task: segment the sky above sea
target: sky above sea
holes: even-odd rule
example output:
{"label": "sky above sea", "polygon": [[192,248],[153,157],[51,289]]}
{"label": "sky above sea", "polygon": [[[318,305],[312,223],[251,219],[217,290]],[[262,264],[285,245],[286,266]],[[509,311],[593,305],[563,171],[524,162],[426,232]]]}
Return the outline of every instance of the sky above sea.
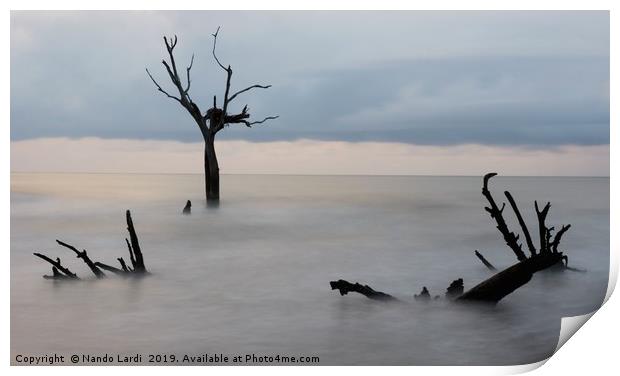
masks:
{"label": "sky above sea", "polygon": [[[279,119],[249,128],[234,124],[218,134],[222,168],[229,173],[247,173],[474,174],[489,167],[523,175],[609,175],[609,12],[599,11],[403,11],[395,12],[185,11],[15,11],[11,13],[11,167],[13,171],[166,172],[200,172],[202,135],[180,104],[159,93],[145,72],[146,67],[166,90],[174,92],[161,61],[166,55],[162,35],[177,35],[176,60],[183,77],[193,54],[191,95],[204,113],[215,97],[222,98],[226,76],[211,56],[212,35],[219,25],[218,57],[233,69],[232,91],[258,83],[274,85],[266,90],[257,89],[244,93],[230,106],[233,113],[247,104],[255,120],[278,114]],[[135,152],[130,162],[120,163],[126,148]]]}

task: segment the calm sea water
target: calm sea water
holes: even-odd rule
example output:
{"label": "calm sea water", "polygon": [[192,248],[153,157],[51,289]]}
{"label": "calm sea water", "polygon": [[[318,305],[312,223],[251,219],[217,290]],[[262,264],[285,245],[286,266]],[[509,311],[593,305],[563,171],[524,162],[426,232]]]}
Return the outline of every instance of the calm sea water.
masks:
{"label": "calm sea water", "polygon": [[[587,269],[587,273],[538,273],[531,282],[493,307],[464,306],[437,301],[426,304],[413,301],[412,295],[426,285],[433,295],[442,295],[451,281],[462,276],[468,289],[491,275],[472,253],[477,248],[500,269],[516,261],[483,208],[480,177],[248,176],[222,176],[222,206],[208,210],[202,202],[203,186],[201,175],[12,174],[11,184],[11,354],[123,353],[194,355],[205,353],[320,356],[320,364],[357,365],[501,365],[530,363],[550,356],[557,344],[561,317],[584,314],[599,307],[606,291],[609,266],[609,178],[495,178],[490,185],[498,200],[507,188],[511,190],[535,235],[534,199],[553,202],[548,223],[574,225],[561,242],[572,266]],[[113,264],[118,256],[126,258],[124,209],[131,209],[151,277],[138,280],[94,280],[86,266],[68,250],[55,245],[56,238],[86,249],[92,258]],[[341,278],[364,283],[405,300],[406,304],[383,305],[356,294],[342,297],[329,288],[329,281]],[[49,265],[31,255],[35,250],[56,257],[87,281],[57,284],[40,277],[51,272]],[[179,214],[188,198],[194,203],[192,216]]]}

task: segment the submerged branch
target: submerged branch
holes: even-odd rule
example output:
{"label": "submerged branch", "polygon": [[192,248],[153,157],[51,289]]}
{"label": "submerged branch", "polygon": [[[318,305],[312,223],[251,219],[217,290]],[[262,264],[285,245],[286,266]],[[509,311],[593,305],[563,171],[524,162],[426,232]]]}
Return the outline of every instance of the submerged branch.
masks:
{"label": "submerged branch", "polygon": [[57,272],[59,270],[66,276],[69,278],[75,279],[79,279],[77,275],[69,270],[69,269],[61,265],[61,261],[60,258],[53,260],[47,256],[40,253],[34,253],[34,255],[48,262],[53,265],[54,268],[57,268]]}
{"label": "submerged branch", "polygon": [[376,291],[367,285],[362,285],[358,283],[353,284],[345,280],[340,279],[337,281],[331,281],[330,284],[332,290],[339,290],[340,295],[346,295],[350,292],[356,292],[374,300],[391,301],[398,300],[391,295],[378,291]]}
{"label": "submerged branch", "polygon": [[488,261],[486,259],[478,250],[475,250],[475,254],[480,260],[488,269],[492,271],[496,271],[497,269]]}
{"label": "submerged branch", "polygon": [[109,265],[99,262],[95,262],[95,265],[100,268],[107,271],[111,272],[118,275],[124,275],[128,272],[126,271]]}
{"label": "submerged branch", "polygon": [[78,258],[82,259],[87,265],[93,273],[98,278],[104,278],[105,275],[95,264],[88,256],[86,250],[80,251],[73,246],[59,240],[55,240],[58,244],[71,250],[75,252]]}

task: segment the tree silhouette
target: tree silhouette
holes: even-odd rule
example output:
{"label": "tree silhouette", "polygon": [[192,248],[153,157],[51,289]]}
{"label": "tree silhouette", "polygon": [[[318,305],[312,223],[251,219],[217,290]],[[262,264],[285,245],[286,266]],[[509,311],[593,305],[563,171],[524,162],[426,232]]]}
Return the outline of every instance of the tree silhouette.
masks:
{"label": "tree silhouette", "polygon": [[255,84],[235,92],[231,96],[231,79],[233,72],[230,65],[224,66],[220,61],[216,53],[217,39],[220,27],[213,35],[213,42],[212,55],[219,66],[225,71],[227,76],[222,107],[217,108],[217,97],[213,96],[213,105],[204,114],[199,108],[197,104],[193,102],[189,92],[191,85],[190,72],[192,68],[194,59],[193,54],[189,65],[186,69],[186,86],[178,72],[173,52],[177,42],[177,37],[171,38],[163,37],[170,61],[161,60],[179,96],[172,95],[162,88],[146,68],[147,73],[159,91],[168,97],[176,101],[186,109],[198,126],[205,141],[204,160],[206,202],[218,202],[220,197],[219,186],[219,167],[214,144],[216,134],[229,124],[241,124],[248,127],[278,118],[278,116],[270,116],[258,121],[250,121],[250,114],[246,104],[239,114],[229,114],[229,105],[240,95],[253,89],[267,89],[272,86]]}

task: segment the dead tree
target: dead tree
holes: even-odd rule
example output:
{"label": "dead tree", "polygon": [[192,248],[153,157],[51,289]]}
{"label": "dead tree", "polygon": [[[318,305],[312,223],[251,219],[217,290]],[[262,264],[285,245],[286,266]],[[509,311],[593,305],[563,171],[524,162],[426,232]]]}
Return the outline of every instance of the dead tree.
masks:
{"label": "dead tree", "polygon": [[213,37],[212,55],[219,67],[226,72],[226,81],[222,106],[218,108],[216,96],[213,97],[213,106],[203,113],[198,106],[192,99],[189,93],[191,84],[190,73],[194,59],[193,54],[189,65],[186,69],[186,86],[178,71],[173,52],[177,42],[177,37],[171,38],[163,37],[170,61],[161,60],[179,96],[170,94],[158,83],[147,69],[147,73],[159,92],[176,101],[189,113],[201,132],[205,145],[204,156],[205,192],[207,202],[218,202],[220,197],[219,174],[219,167],[214,144],[216,134],[224,128],[232,124],[242,124],[249,128],[256,124],[260,124],[278,118],[278,116],[270,116],[258,121],[250,121],[250,114],[246,104],[238,114],[230,113],[230,105],[238,96],[253,89],[267,89],[272,86],[255,84],[235,92],[231,94],[231,80],[233,71],[230,65],[224,66],[216,55],[216,49],[217,37],[220,30],[219,26]]}
{"label": "dead tree", "polygon": [[[494,220],[507,245],[515,255],[519,262],[485,280],[464,293],[463,279],[454,280],[446,292],[446,297],[459,301],[479,301],[496,303],[531,280],[534,273],[557,265],[568,270],[567,257],[558,248],[563,235],[570,229],[571,225],[565,225],[553,235],[554,227],[547,227],[546,220],[551,204],[547,203],[541,210],[535,201],[539,229],[540,245],[538,251],[534,246],[529,231],[512,195],[508,191],[504,192],[516,216],[525,237],[530,256],[526,256],[522,249],[522,245],[518,241],[520,236],[510,231],[503,216],[505,204],[499,207],[488,188],[489,181],[497,173],[490,173],[484,176],[482,193],[490,205],[484,208]],[[375,291],[367,285],[363,286],[359,283],[353,284],[342,280],[331,282],[332,289],[339,288],[342,296],[351,291],[357,292],[375,300]],[[418,299],[431,297],[425,287],[421,294],[414,296]],[[487,267],[493,267],[478,251],[474,252]],[[343,289],[337,286],[343,286],[345,290],[343,294]],[[393,299],[389,294],[379,293],[388,296]]]}
{"label": "dead tree", "polygon": [[[113,266],[92,260],[88,255],[86,250],[79,251],[76,247],[56,239],[58,244],[75,252],[78,258],[82,259],[97,278],[103,278],[106,276],[103,270],[124,276],[139,276],[148,273],[144,265],[144,261],[138,239],[129,210],[126,210],[126,217],[127,227],[131,241],[125,238],[129,251],[132,268],[128,267],[122,257],[118,258],[121,268],[117,268]],[[44,278],[49,279],[61,280],[68,279],[79,279],[77,275],[61,264],[60,258],[54,260],[40,253],[34,253],[34,255],[48,262],[53,265],[52,272],[52,276],[44,275]]]}

